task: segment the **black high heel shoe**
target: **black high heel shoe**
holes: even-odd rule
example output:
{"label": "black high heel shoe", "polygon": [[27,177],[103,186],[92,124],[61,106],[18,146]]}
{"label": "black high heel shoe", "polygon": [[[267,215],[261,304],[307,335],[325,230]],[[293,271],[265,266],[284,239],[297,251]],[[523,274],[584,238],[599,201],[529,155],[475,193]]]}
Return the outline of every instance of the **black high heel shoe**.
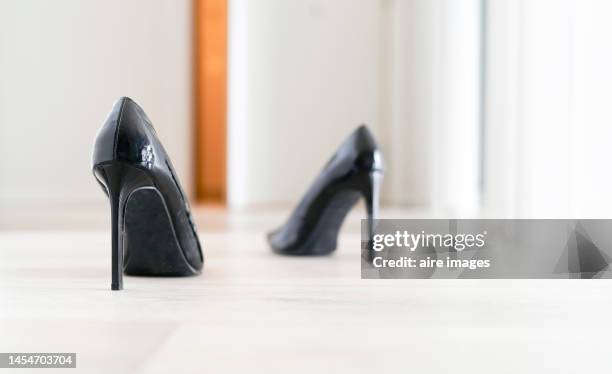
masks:
{"label": "black high heel shoe", "polygon": [[373,220],[377,215],[379,199],[379,186],[382,180],[383,168],[382,156],[370,131],[363,124],[347,138],[328,162],[285,224],[279,229],[268,235],[268,240],[274,252],[291,255],[322,255],[330,253],[336,249],[338,232],[347,214],[361,196],[365,199],[370,237],[373,229]]}
{"label": "black high heel shoe", "polygon": [[112,232],[112,290],[123,289],[122,274],[156,276],[184,276],[199,274],[203,266],[203,256],[186,197],[182,190],[167,154],[158,139],[150,121],[142,109],[131,99],[124,97],[116,102],[108,118],[96,136],[93,154],[93,174],[108,196],[111,204]]}

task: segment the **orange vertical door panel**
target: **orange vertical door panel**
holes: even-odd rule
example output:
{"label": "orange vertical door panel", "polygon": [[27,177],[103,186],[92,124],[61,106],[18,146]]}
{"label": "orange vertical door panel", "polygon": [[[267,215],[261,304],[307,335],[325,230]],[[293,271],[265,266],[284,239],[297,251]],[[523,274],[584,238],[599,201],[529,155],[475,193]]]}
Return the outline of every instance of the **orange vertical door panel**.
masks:
{"label": "orange vertical door panel", "polygon": [[195,142],[196,158],[195,167],[197,200],[201,202],[211,202],[224,203],[226,196],[226,128],[227,86],[226,82],[227,70],[227,0],[194,0],[194,27],[195,31],[194,44],[194,76],[195,80],[194,93],[196,132]]}

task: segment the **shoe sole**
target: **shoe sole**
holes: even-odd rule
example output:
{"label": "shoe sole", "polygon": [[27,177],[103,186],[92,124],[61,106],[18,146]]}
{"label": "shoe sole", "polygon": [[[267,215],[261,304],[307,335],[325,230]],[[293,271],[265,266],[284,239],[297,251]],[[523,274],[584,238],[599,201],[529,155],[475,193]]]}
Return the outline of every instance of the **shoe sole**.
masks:
{"label": "shoe sole", "polygon": [[196,275],[201,273],[191,266],[185,257],[181,248],[170,217],[165,201],[159,190],[154,187],[143,187],[135,190],[129,196],[125,206],[123,232],[123,241],[125,257],[124,273],[128,275],[161,276],[183,276]]}

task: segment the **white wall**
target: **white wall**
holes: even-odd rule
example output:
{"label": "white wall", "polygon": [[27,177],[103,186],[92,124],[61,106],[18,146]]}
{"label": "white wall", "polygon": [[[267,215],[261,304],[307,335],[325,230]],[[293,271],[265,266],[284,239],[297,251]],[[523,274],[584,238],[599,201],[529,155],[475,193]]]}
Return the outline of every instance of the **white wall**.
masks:
{"label": "white wall", "polygon": [[487,172],[486,205],[490,214],[499,217],[558,217],[609,218],[612,207],[612,178],[607,171],[612,157],[612,112],[609,93],[612,86],[612,25],[609,21],[612,5],[607,1],[547,0],[525,0],[514,2],[491,0],[489,24],[491,29],[489,41]]}
{"label": "white wall", "polygon": [[479,0],[302,0],[289,2],[281,0],[230,0],[229,138],[229,203],[235,207],[272,203],[296,203],[341,141],[361,122],[370,125],[382,146],[388,166],[383,187],[383,200],[396,204],[434,204],[458,212],[470,211],[478,204],[479,22]]}
{"label": "white wall", "polygon": [[571,134],[575,151],[572,153],[571,164],[574,172],[571,181],[573,193],[573,211],[577,216],[610,218],[612,210],[612,175],[610,171],[612,160],[612,25],[609,18],[612,13],[612,3],[604,0],[575,1],[569,8],[573,15],[572,50],[572,116],[573,130]]}
{"label": "white wall", "polygon": [[[341,141],[360,123],[368,123],[377,136],[386,155],[388,170],[383,188],[383,201],[396,204],[429,204],[460,213],[469,212],[477,202],[478,157],[478,0],[230,0],[229,91],[229,200],[232,207],[274,203],[295,204]],[[187,189],[191,188],[190,1],[134,0],[93,1],[61,0],[56,1],[10,0],[0,4],[0,204],[31,202],[84,203],[105,201],[90,173],[90,156],[93,137],[117,96],[128,95],[140,102],[153,120]]]}
{"label": "white wall", "polygon": [[380,126],[379,91],[379,49],[380,7],[379,2],[366,0],[336,0],[332,1],[310,0],[287,1],[281,0],[231,0],[230,4],[229,135],[229,201],[231,206],[238,206],[297,201],[341,141],[361,123],[367,123],[376,133]]}
{"label": "white wall", "polygon": [[388,140],[387,145],[390,158],[390,173],[387,201],[398,204],[427,205],[436,210],[455,215],[472,215],[479,205],[480,151],[480,69],[481,5],[479,0],[397,0],[391,9],[393,26],[390,72],[391,90],[387,97],[390,102],[391,120],[385,124]]}
{"label": "white wall", "polygon": [[149,115],[171,156],[186,189],[190,188],[191,76],[191,17],[189,0],[122,0],[92,1],[70,0],[5,0],[0,3],[0,206],[12,207],[24,202],[37,204],[48,203],[79,203],[103,202],[105,198],[91,175],[90,157],[94,135],[118,96],[130,96],[142,105]]}

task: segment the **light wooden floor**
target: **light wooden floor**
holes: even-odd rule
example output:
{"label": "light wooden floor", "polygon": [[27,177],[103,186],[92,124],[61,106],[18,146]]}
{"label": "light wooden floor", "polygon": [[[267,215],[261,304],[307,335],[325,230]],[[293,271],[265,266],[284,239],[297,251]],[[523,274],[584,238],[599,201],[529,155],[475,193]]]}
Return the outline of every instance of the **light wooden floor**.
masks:
{"label": "light wooden floor", "polygon": [[33,223],[5,220],[0,235],[0,352],[77,352],[77,371],[105,373],[251,372],[322,373],[333,372],[404,373],[567,373],[610,372],[612,284],[609,280],[511,280],[360,280],[358,214],[353,214],[344,228],[337,254],[322,258],[292,258],[273,255],[266,246],[263,233],[283,221],[284,213],[265,211],[228,215],[220,210],[197,210],[196,215],[207,259],[205,272],[201,277],[170,279],[127,277],[123,292],[110,292],[110,243],[105,210],[77,214],[48,222],[42,219]]}

